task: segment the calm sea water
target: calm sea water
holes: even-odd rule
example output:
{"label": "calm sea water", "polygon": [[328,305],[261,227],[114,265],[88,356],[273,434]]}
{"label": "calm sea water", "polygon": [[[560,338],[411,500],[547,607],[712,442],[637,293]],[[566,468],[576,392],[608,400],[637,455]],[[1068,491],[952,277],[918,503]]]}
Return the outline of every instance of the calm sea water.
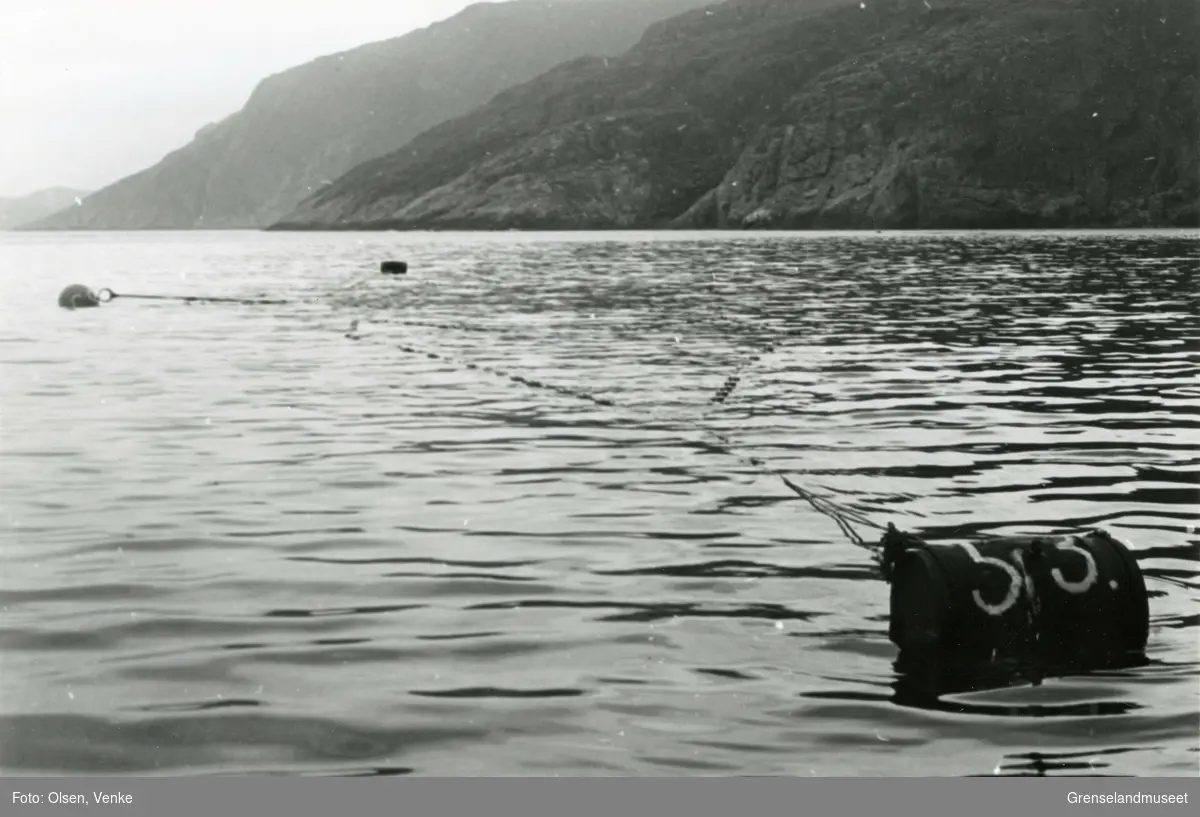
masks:
{"label": "calm sea water", "polygon": [[[722,775],[1197,774],[1199,721],[1200,241],[1190,233],[782,235],[272,234],[236,233],[12,235],[0,236],[0,504],[0,771],[151,774]],[[1102,525],[1136,549],[1151,595],[1150,666],[953,696],[921,709],[896,698],[885,584],[874,577],[871,555],[745,456],[754,456],[869,518],[949,542],[976,533],[1035,533]],[[283,297],[283,307],[117,300],[97,310],[59,310],[56,293],[75,281],[124,293]],[[789,342],[752,364],[725,406],[707,403],[729,374],[783,330]],[[468,362],[615,401],[612,408],[468,367]],[[407,278],[378,275],[385,258],[409,260]]]}

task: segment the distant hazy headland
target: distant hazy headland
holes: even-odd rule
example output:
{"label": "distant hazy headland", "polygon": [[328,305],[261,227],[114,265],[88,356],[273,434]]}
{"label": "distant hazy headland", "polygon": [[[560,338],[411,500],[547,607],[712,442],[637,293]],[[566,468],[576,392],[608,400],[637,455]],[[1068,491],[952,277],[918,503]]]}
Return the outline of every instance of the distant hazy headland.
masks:
{"label": "distant hazy headland", "polygon": [[0,230],[11,230],[43,218],[67,207],[76,206],[76,202],[89,195],[90,191],[61,187],[52,187],[19,197],[0,197]]}
{"label": "distant hazy headland", "polygon": [[438,26],[311,63],[263,81],[243,111],[199,133],[194,142],[156,165],[34,225],[41,229],[251,227],[282,229],[947,228],[1200,226],[1200,23],[1196,0],[737,0],[707,6],[700,0],[522,0],[474,7]]}

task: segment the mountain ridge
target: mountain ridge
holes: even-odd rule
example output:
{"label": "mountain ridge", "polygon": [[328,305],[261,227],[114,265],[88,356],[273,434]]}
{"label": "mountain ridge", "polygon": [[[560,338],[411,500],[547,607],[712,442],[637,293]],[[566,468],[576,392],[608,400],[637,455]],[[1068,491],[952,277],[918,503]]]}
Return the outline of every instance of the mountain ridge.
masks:
{"label": "mountain ridge", "polygon": [[364,161],[402,146],[413,136],[565,61],[587,53],[620,53],[635,43],[649,24],[711,0],[517,0],[501,3],[476,3],[452,17],[416,31],[316,59],[260,80],[241,110],[197,130],[193,141],[166,154],[160,161],[94,193],[82,207],[67,208],[23,229],[212,229],[264,227],[286,214],[306,195]]}
{"label": "mountain ridge", "polygon": [[731,0],[654,24],[632,50],[614,60],[576,60],[502,93],[481,107],[420,134],[402,149],[364,163],[309,197],[271,229],[368,229],[843,228],[968,228],[1193,225],[1199,220],[1197,28],[1195,0],[994,0]]}

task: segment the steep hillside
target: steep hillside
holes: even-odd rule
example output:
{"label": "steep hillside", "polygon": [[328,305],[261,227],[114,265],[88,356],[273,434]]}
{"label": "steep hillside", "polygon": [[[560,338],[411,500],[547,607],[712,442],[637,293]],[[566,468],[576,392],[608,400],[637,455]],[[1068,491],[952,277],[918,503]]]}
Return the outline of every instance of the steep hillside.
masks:
{"label": "steep hillside", "polygon": [[362,165],[307,199],[276,227],[283,229],[379,228],[844,227],[912,228],[1195,224],[1200,187],[1197,0],[731,0],[655,25],[632,51],[617,60],[578,59],[498,96],[486,106],[424,132],[401,150]]}
{"label": "steep hillside", "polygon": [[62,187],[55,187],[42,190],[20,197],[0,198],[0,230],[9,230],[49,215],[69,206],[74,206],[77,199],[82,199],[89,195],[89,191],[78,190]]}
{"label": "steep hillside", "polygon": [[525,81],[562,62],[584,55],[617,55],[632,46],[650,24],[712,0],[516,0],[512,2],[478,4],[445,21],[407,35],[316,60],[263,80],[240,112],[200,130],[192,142],[150,168],[95,193],[82,207],[72,207],[30,227],[37,229],[169,229],[255,227],[266,225],[290,211],[301,199],[359,163],[397,149],[420,132],[482,104],[502,90]]}

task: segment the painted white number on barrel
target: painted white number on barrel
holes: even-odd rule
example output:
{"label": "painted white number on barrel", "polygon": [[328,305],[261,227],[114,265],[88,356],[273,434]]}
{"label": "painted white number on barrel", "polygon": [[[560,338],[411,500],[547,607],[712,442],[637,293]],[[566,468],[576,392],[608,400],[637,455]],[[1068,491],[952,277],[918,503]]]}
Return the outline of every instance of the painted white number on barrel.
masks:
{"label": "painted white number on barrel", "polygon": [[1081,580],[1072,582],[1065,579],[1060,568],[1054,568],[1051,572],[1052,577],[1058,586],[1067,592],[1077,595],[1085,593],[1095,585],[1098,577],[1097,568],[1093,557],[1088,551],[1075,544],[1073,539],[1062,541],[1055,542],[1055,547],[1061,551],[1067,551],[1079,554],[1085,561],[1085,575]]}
{"label": "painted white number on barrel", "polygon": [[1022,580],[1015,568],[1002,560],[982,556],[972,545],[965,543],[959,544],[975,563],[982,565],[990,565],[1005,572],[1010,580],[1010,585],[1004,599],[996,604],[990,604],[983,599],[982,595],[978,589],[974,590],[972,596],[977,606],[984,612],[990,616],[1001,616],[1015,604],[1019,597]]}

